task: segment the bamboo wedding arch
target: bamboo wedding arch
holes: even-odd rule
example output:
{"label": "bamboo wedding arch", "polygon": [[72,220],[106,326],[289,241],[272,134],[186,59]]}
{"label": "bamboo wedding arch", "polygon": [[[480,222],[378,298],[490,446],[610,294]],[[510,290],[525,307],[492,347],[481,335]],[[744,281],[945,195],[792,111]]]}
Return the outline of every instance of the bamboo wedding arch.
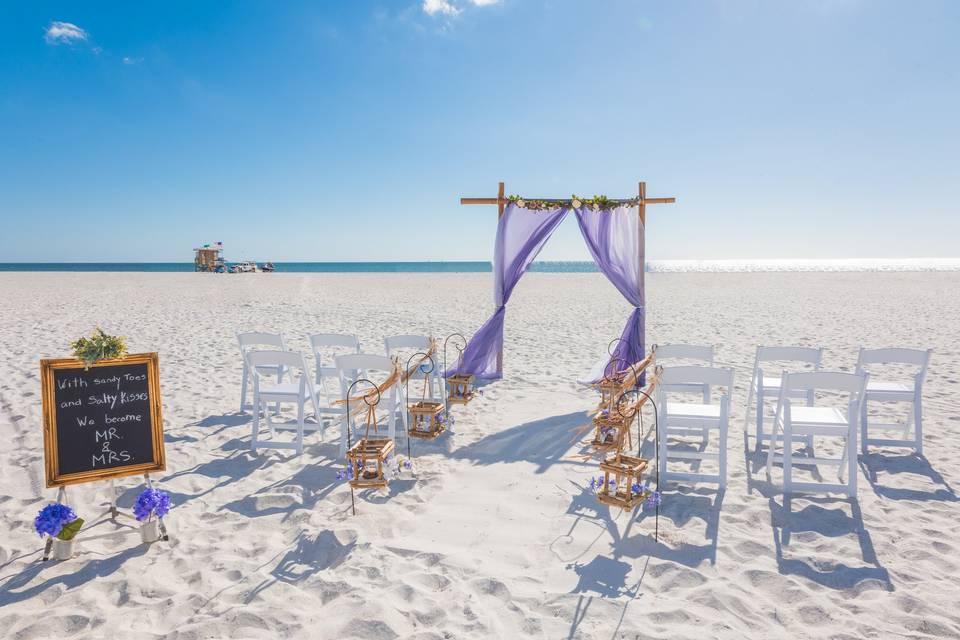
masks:
{"label": "bamboo wedding arch", "polygon": [[[640,222],[639,248],[641,256],[645,256],[645,244],[646,206],[660,204],[676,204],[676,197],[647,197],[647,185],[645,181],[638,181],[638,197],[606,200],[610,204],[637,204]],[[498,219],[503,216],[505,208],[512,200],[506,196],[505,184],[502,180],[498,185],[498,193],[496,197],[460,197],[460,205],[498,205]],[[527,200],[541,202],[549,204],[560,204],[571,203],[573,199],[537,198],[527,198]],[[503,357],[502,344],[497,356],[497,367],[502,369]],[[641,264],[640,284],[644,290],[645,267]],[[640,336],[643,343],[646,336]]]}

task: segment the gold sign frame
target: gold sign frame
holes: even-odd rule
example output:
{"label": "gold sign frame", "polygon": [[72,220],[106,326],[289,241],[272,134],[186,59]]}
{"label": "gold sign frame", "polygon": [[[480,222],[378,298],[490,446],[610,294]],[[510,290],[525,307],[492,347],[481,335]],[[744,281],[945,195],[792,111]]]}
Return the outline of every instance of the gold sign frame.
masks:
{"label": "gold sign frame", "polygon": [[150,406],[153,460],[125,466],[66,474],[60,474],[57,446],[57,432],[54,373],[59,370],[84,369],[86,365],[82,360],[72,358],[60,359],[41,359],[41,368],[44,454],[46,482],[48,488],[162,471],[166,470],[162,413],[159,378],[159,358],[156,352],[133,354],[118,359],[105,359],[90,365],[90,369],[110,366],[147,364],[147,384]]}

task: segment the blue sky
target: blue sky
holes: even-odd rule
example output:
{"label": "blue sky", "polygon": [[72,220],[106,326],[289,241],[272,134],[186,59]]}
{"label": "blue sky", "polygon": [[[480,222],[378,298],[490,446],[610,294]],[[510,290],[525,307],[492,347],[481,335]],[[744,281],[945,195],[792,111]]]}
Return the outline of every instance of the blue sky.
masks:
{"label": "blue sky", "polygon": [[[955,257],[960,222],[960,1],[805,0],[645,1],[609,0],[355,0],[347,2],[4,3],[0,15],[0,261],[189,261],[197,244],[222,239],[230,259],[317,260],[489,259],[496,223],[494,207],[459,207],[458,197],[495,195],[497,180],[524,196],[632,195],[640,178],[648,180],[650,195],[675,195],[679,204],[652,208],[648,216],[649,258],[836,257]],[[541,256],[546,259],[586,259],[573,219],[566,221]]]}

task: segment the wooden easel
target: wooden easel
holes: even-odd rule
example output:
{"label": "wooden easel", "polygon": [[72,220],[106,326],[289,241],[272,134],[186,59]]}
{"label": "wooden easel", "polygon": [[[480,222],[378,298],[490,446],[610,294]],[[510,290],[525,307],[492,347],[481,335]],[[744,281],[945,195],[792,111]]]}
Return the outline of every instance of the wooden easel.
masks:
{"label": "wooden easel", "polygon": [[[639,247],[642,260],[639,277],[642,288],[645,278],[645,270],[643,262],[645,261],[644,240],[643,232],[646,221],[646,206],[656,204],[671,204],[676,202],[676,197],[667,197],[647,198],[646,193],[646,182],[640,180],[638,188],[638,198],[620,199],[611,199],[610,203],[621,204],[632,204],[636,202],[638,206],[640,225]],[[498,205],[498,219],[502,217],[506,206],[510,201],[505,195],[505,182],[498,182],[498,196],[493,198],[460,197],[460,205]],[[572,206],[569,199],[531,198],[524,198],[531,201],[535,200],[560,205]],[[502,346],[497,355],[497,369],[502,371],[503,359]]]}
{"label": "wooden easel", "polygon": [[[116,496],[115,494],[111,504],[107,510],[100,514],[92,522],[96,522],[105,516],[109,516],[109,519],[115,522],[119,516],[135,519],[131,514],[120,511],[116,503]],[[42,561],[49,560],[53,544],[53,537],[47,536],[43,554]],[[169,536],[162,517],[157,516],[162,541],[169,541]],[[55,502],[66,503],[67,496],[66,491],[66,485],[60,485]],[[154,488],[149,473],[144,473],[144,482],[147,488]],[[84,539],[90,540],[103,536],[93,536]],[[111,487],[114,488],[113,479],[111,479]]]}

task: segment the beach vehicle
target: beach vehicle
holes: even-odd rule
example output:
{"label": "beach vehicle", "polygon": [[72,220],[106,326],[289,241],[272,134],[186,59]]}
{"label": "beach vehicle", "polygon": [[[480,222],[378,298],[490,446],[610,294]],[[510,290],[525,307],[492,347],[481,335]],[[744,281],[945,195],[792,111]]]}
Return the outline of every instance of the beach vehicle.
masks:
{"label": "beach vehicle", "polygon": [[260,270],[263,272],[273,272],[275,271],[275,267],[273,263],[271,262],[265,262],[260,266]]}
{"label": "beach vehicle", "polygon": [[231,273],[256,273],[261,271],[255,262],[247,260],[236,263],[232,268]]}

